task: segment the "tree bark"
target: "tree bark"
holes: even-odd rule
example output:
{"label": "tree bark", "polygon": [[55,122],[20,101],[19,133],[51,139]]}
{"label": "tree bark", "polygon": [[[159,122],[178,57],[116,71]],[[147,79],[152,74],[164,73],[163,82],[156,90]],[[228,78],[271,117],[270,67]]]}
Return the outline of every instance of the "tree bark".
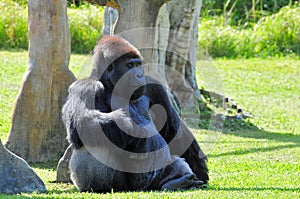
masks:
{"label": "tree bark", "polygon": [[103,29],[102,30],[103,35],[112,35],[114,31],[114,25],[118,17],[118,11],[115,9],[111,7],[105,6],[104,17]]}
{"label": "tree bark", "polygon": [[66,133],[61,118],[61,108],[67,95],[68,86],[76,79],[68,68],[70,53],[70,34],[68,26],[66,10],[67,3],[66,0],[29,0],[28,5],[28,19],[30,44],[29,47],[29,58],[28,67],[15,105],[10,132],[6,145],[8,149],[30,162],[38,162],[56,159],[62,155],[66,146]]}
{"label": "tree bark", "polygon": [[[168,9],[169,13],[170,27],[170,33],[168,39],[168,44],[166,56],[166,65],[171,67],[181,74],[181,80],[172,76],[168,77],[167,78],[170,88],[174,91],[180,102],[181,102],[185,105],[190,104],[194,101],[193,97],[195,96],[200,99],[200,95],[197,84],[195,71],[196,65],[197,40],[198,26],[198,20],[200,12],[201,4],[201,0],[186,1],[174,0],[167,4]],[[171,74],[170,72],[165,74]]]}

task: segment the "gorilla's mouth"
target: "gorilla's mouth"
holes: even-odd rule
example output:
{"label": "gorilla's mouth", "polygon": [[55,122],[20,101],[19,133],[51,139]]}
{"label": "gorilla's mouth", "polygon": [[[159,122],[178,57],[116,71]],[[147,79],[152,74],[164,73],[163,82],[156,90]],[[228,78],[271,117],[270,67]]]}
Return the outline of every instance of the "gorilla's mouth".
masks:
{"label": "gorilla's mouth", "polygon": [[130,98],[130,101],[134,101],[138,99],[145,94],[146,87],[147,86],[143,85],[139,87],[133,92],[133,93]]}

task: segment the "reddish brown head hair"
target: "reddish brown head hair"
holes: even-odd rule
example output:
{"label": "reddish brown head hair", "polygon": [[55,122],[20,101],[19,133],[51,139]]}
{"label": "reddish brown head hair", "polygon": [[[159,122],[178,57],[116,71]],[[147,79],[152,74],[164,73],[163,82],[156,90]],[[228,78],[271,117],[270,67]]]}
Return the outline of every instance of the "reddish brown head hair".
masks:
{"label": "reddish brown head hair", "polygon": [[94,65],[91,77],[99,79],[105,70],[111,63],[115,61],[119,58],[124,56],[132,58],[138,58],[143,59],[138,49],[131,44],[126,40],[118,36],[103,36],[98,42],[95,48],[94,49]]}

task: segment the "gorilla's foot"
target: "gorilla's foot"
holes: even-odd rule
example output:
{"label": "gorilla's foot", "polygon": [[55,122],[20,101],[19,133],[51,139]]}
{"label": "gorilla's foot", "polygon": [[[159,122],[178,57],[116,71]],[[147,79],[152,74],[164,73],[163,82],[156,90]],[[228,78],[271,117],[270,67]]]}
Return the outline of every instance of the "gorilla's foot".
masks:
{"label": "gorilla's foot", "polygon": [[195,188],[199,188],[203,186],[204,184],[204,182],[200,180],[198,180],[194,174],[187,174],[179,178],[172,180],[171,180],[164,184],[161,188],[161,190],[168,190],[172,191],[179,190],[186,190]]}

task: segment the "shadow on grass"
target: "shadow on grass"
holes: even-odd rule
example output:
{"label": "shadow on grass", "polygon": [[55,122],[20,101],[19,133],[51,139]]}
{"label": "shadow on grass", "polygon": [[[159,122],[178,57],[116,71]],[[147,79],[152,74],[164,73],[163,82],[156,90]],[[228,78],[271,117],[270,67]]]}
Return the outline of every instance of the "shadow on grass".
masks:
{"label": "shadow on grass", "polygon": [[298,135],[282,133],[270,132],[265,131],[261,130],[250,130],[240,131],[242,130],[234,131],[228,131],[224,130],[223,134],[227,134],[245,138],[249,138],[260,139],[269,140],[277,142],[286,143],[290,143],[288,144],[283,144],[278,146],[262,147],[257,147],[249,148],[242,150],[228,152],[217,154],[210,154],[211,157],[216,157],[234,155],[242,155],[251,153],[264,152],[272,151],[277,150],[283,149],[300,147],[300,136]]}
{"label": "shadow on grass", "polygon": [[266,152],[276,150],[288,148],[300,147],[300,144],[291,144],[287,145],[283,145],[270,147],[260,147],[248,148],[244,150],[234,151],[228,152],[217,154],[211,154],[208,156],[213,157],[229,156],[232,155],[243,155],[251,153],[264,152]]}
{"label": "shadow on grass", "polygon": [[[278,142],[278,146],[262,147],[257,147],[249,148],[241,150],[228,152],[217,154],[210,154],[211,157],[216,157],[234,155],[242,155],[250,153],[265,152],[283,149],[290,148],[300,147],[300,135],[290,134],[292,133],[287,133],[269,132],[259,128],[248,119],[247,118],[231,116],[234,115],[238,115],[238,113],[231,110],[227,110],[225,114],[226,118],[227,118],[224,122],[220,122],[223,134],[232,135],[239,137],[266,140]],[[211,103],[206,103],[200,102],[199,106],[201,114],[200,115],[200,122],[198,128],[203,129],[209,129],[210,121],[210,116],[215,114],[213,110],[217,108]]]}
{"label": "shadow on grass", "polygon": [[281,142],[287,142],[294,143],[298,145],[300,144],[300,135],[296,135],[287,133],[283,133],[269,132],[259,128],[248,119],[252,114],[247,113],[245,118],[245,113],[241,108],[240,111],[237,105],[233,106],[229,106],[229,102],[225,103],[225,97],[216,93],[206,91],[202,89],[200,92],[204,100],[199,102],[200,120],[198,127],[201,129],[209,129],[211,124],[211,119],[213,115],[221,115],[216,113],[216,110],[223,110],[222,115],[226,117],[225,121],[220,120],[216,120],[218,123],[215,124],[217,129],[222,129],[222,133],[229,134],[241,137],[249,138],[262,139],[266,139]]}
{"label": "shadow on grass", "polygon": [[226,134],[229,134],[241,137],[249,138],[262,139],[266,139],[281,142],[285,142],[294,143],[298,145],[300,144],[300,135],[298,135],[287,133],[282,133],[270,132],[262,130],[258,130],[248,131],[249,130],[243,131],[239,131],[241,130],[235,131],[226,131],[226,130],[222,133]]}
{"label": "shadow on grass", "polygon": [[57,164],[58,164],[58,160],[56,161],[51,161],[36,163],[30,163],[30,166],[36,168],[41,169],[45,169],[56,170]]}
{"label": "shadow on grass", "polygon": [[56,195],[67,194],[80,193],[77,189],[73,184],[65,183],[55,183],[59,186],[63,186],[64,188],[59,190],[57,189],[52,190],[48,190],[47,194],[54,194]]}

